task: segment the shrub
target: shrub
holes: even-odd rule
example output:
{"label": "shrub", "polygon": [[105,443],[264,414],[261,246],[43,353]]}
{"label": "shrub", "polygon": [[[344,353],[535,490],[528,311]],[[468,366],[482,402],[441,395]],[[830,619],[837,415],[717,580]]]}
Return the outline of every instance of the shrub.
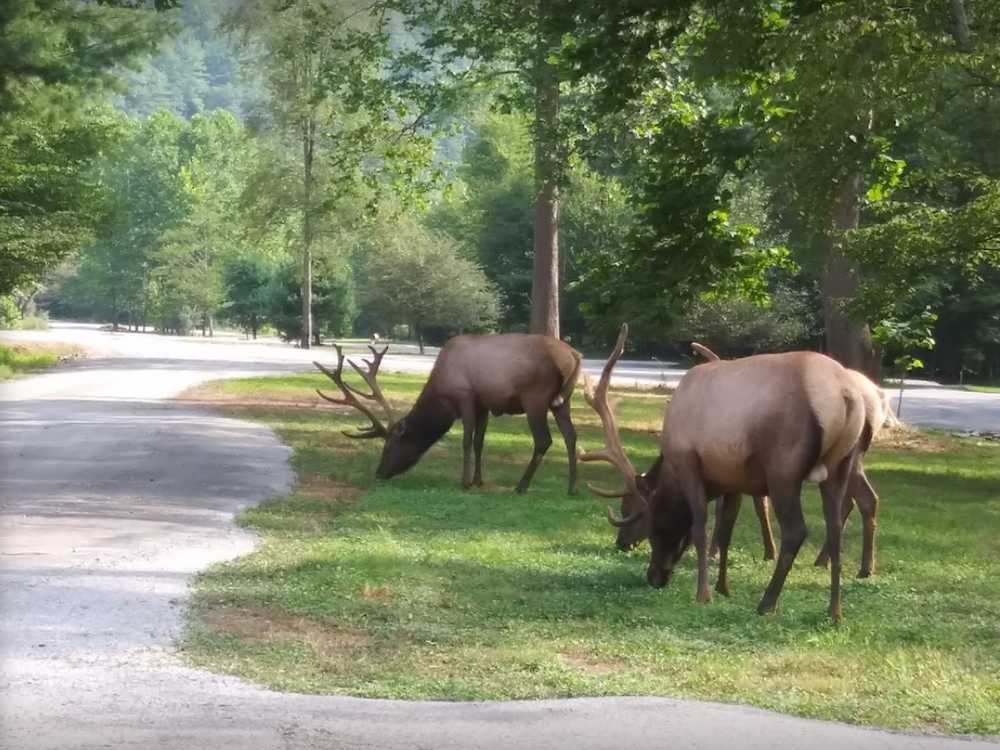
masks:
{"label": "shrub", "polygon": [[21,315],[19,310],[13,298],[6,295],[0,295],[0,329],[15,329],[20,327]]}

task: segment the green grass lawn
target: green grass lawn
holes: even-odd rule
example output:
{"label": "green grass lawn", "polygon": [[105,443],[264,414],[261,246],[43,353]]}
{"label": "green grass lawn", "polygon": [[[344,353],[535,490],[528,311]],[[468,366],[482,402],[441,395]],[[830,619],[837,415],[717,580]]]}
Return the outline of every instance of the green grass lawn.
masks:
{"label": "green grass lawn", "polygon": [[967,385],[966,388],[973,391],[993,394],[1000,393],[1000,385]]}
{"label": "green grass lawn", "polygon": [[61,352],[56,348],[46,345],[7,343],[9,344],[0,344],[0,381],[10,379],[18,375],[36,372],[46,369],[52,366],[58,361],[60,354],[69,352]]}
{"label": "green grass lawn", "polygon": [[[732,554],[732,597],[697,605],[692,555],[688,554],[669,587],[653,591],[644,581],[647,547],[627,554],[615,552],[601,502],[585,491],[572,498],[565,493],[566,457],[558,435],[527,496],[511,491],[529,458],[532,444],[523,418],[492,419],[486,442],[486,488],[464,493],[459,487],[462,431],[457,427],[409,473],[383,484],[372,481],[381,443],[346,439],[339,431],[359,423],[356,417],[317,407],[312,389],[327,383],[321,375],[231,381],[204,387],[196,398],[239,402],[268,401],[273,406],[229,406],[231,413],[269,423],[292,448],[300,483],[292,494],[243,513],[240,522],[262,534],[264,544],[248,557],[212,568],[197,579],[185,651],[194,664],[247,677],[276,689],[390,698],[493,699],[613,695],[658,695],[746,703],[801,715],[889,727],[959,733],[1000,734],[1000,448],[916,435],[872,450],[865,464],[883,499],[876,576],[863,581],[853,579],[860,553],[860,523],[852,522],[845,539],[844,623],[837,628],[826,618],[829,574],[811,566],[824,530],[817,493],[809,491],[805,508],[812,534],[786,584],[777,615],[760,618],[754,609],[769,577],[752,508],[743,508]],[[655,454],[664,396],[632,395],[621,403],[623,437],[636,466],[644,470]],[[584,447],[600,445],[599,425],[577,394],[575,416]],[[423,378],[383,377],[389,396],[403,404],[416,395]],[[581,478],[615,485],[610,466],[584,464]]]}

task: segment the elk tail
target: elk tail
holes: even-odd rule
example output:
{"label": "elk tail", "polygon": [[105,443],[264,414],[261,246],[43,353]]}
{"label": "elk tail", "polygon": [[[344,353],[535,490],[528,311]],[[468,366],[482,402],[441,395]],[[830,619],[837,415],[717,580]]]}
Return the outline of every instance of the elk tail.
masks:
{"label": "elk tail", "polygon": [[691,345],[692,349],[695,353],[700,355],[708,361],[717,361],[721,358],[706,346],[697,342],[692,342]]}
{"label": "elk tail", "polygon": [[560,407],[569,400],[574,390],[582,368],[582,354],[574,349],[573,354],[576,360],[573,370],[565,379],[559,392],[550,405],[554,408]]}

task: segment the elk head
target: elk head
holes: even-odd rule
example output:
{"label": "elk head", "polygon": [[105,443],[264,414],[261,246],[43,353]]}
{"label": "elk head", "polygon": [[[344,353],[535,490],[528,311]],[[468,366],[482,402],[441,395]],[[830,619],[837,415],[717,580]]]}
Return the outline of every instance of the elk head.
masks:
{"label": "elk head", "polygon": [[[334,404],[353,407],[369,419],[371,424],[354,432],[343,431],[346,436],[355,439],[383,438],[385,442],[380,462],[375,475],[380,478],[387,478],[406,470],[418,459],[423,451],[409,445],[406,436],[406,418],[397,419],[392,408],[377,382],[378,371],[383,357],[388,349],[387,345],[380,351],[373,346],[369,346],[373,356],[372,360],[363,360],[367,369],[363,369],[351,360],[345,360],[370,388],[370,392],[364,392],[343,381],[343,366],[345,359],[341,346],[333,344],[339,358],[335,370],[330,370],[318,362],[314,362],[315,366],[333,380],[343,394],[343,398],[334,398],[317,389],[317,393],[324,399]],[[386,413],[386,423],[382,422],[364,402],[373,401],[379,404]]]}
{"label": "elk head", "polygon": [[662,459],[661,455],[647,474],[637,475],[621,444],[613,407],[608,401],[608,391],[612,372],[617,362],[622,356],[628,333],[628,325],[623,323],[615,346],[606,363],[596,388],[589,379],[585,377],[585,399],[599,416],[603,426],[605,446],[603,450],[581,453],[579,457],[582,461],[607,461],[616,467],[624,478],[625,486],[622,490],[606,490],[588,483],[588,488],[595,494],[604,497],[621,498],[621,516],[616,515],[609,506],[607,513],[609,522],[618,529],[616,545],[620,550],[628,550],[649,535],[650,523],[649,503],[656,485]]}

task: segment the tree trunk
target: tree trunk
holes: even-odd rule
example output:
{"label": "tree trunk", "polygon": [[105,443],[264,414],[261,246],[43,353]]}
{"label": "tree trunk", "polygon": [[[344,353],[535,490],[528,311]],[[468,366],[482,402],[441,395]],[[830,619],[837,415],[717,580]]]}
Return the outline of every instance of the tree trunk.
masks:
{"label": "tree trunk", "polygon": [[302,238],[303,244],[302,271],[302,322],[301,348],[310,349],[313,332],[312,305],[312,245],[313,241],[312,210],[313,160],[315,140],[315,121],[309,116],[303,123],[303,181],[304,194]]}
{"label": "tree trunk", "polygon": [[951,0],[951,7],[953,24],[952,29],[952,33],[955,39],[959,51],[964,52],[971,52],[973,48],[967,14],[965,9],[964,0]]}
{"label": "tree trunk", "polygon": [[880,358],[873,343],[869,325],[851,319],[844,308],[855,298],[859,283],[857,272],[843,252],[843,233],[857,227],[859,222],[859,200],[862,184],[861,175],[853,175],[843,181],[834,200],[832,226],[827,238],[822,281],[826,343],[827,353],[848,367],[864,372],[877,381],[880,375]]}
{"label": "tree trunk", "polygon": [[533,251],[533,273],[530,332],[559,337],[559,259],[558,244],[559,222],[559,195],[558,182],[560,172],[558,138],[558,120],[560,99],[558,71],[547,59],[551,50],[559,45],[558,35],[544,29],[545,9],[544,0],[540,0],[538,7],[539,24],[534,75],[535,95],[535,176],[536,196]]}

